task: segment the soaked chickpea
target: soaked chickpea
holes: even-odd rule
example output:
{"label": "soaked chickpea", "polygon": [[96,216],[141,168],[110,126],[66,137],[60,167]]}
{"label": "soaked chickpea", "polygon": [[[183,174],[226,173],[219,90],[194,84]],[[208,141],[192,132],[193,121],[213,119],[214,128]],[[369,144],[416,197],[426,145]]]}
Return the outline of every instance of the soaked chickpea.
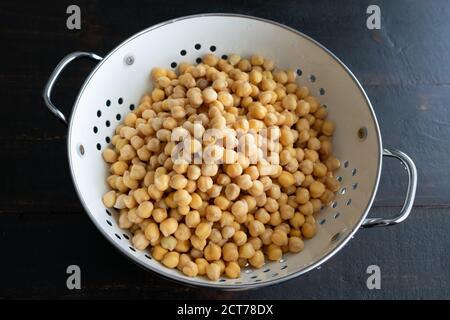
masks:
{"label": "soaked chickpea", "polygon": [[274,244],[270,244],[267,249],[267,256],[269,260],[276,261],[280,260],[282,256],[282,252],[283,253],[280,247]]}
{"label": "soaked chickpea", "polygon": [[234,279],[239,277],[240,275],[240,269],[241,271],[239,264],[233,261],[228,263],[225,269],[225,275],[229,278]]}
{"label": "soaked chickpea", "polygon": [[206,273],[206,269],[209,264],[209,263],[206,259],[202,258],[196,258],[195,261],[196,266],[197,264],[198,271],[198,275],[205,275]]}
{"label": "soaked chickpea", "polygon": [[295,253],[302,251],[304,248],[304,244],[303,240],[299,237],[297,236],[293,236],[289,238],[289,242],[288,247],[289,247],[289,251]]}
{"label": "soaked chickpea", "polygon": [[221,270],[221,268],[219,264],[215,263],[211,263],[206,266],[206,273],[207,277],[211,280],[216,281],[220,278]]}
{"label": "soaked chickpea", "polygon": [[154,88],[141,99],[139,106],[124,117],[123,122],[116,127],[109,146],[101,154],[110,171],[106,181],[110,189],[101,196],[105,207],[120,210],[118,225],[132,233],[131,242],[137,250],[151,250],[154,259],[191,277],[204,275],[215,282],[222,275],[232,279],[239,278],[241,269],[248,264],[255,268],[262,268],[266,259],[277,261],[287,252],[300,253],[308,243],[302,240],[314,237],[318,230],[315,215],[323,206],[331,203],[341,186],[333,173],[340,167],[340,161],[334,156],[332,138],[337,126],[328,117],[328,111],[306,86],[298,86],[296,71],[276,69],[274,61],[257,54],[247,57],[232,54],[225,60],[211,53],[204,56],[200,64],[181,63],[177,72],[159,67],[150,70]]}
{"label": "soaked chickpea", "polygon": [[163,260],[162,258],[162,262],[166,267],[170,268],[174,268],[178,265],[179,261],[180,254],[177,252],[167,252],[169,253],[165,254]]}
{"label": "soaked chickpea", "polygon": [[245,244],[239,247],[239,257],[242,258],[248,259],[252,258],[255,253],[255,250],[251,243],[245,243]]}

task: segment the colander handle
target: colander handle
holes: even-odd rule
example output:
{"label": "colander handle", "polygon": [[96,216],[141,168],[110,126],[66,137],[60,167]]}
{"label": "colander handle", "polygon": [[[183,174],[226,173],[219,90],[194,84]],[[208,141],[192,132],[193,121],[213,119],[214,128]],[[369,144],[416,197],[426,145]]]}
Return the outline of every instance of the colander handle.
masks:
{"label": "colander handle", "polygon": [[47,82],[43,92],[43,98],[45,103],[47,107],[61,122],[67,126],[68,124],[67,120],[64,114],[52,103],[51,98],[51,94],[53,87],[59,76],[63,70],[69,63],[78,58],[87,57],[99,61],[103,58],[93,53],[85,52],[74,52],[65,56],[58,64],[53,71],[48,81]]}
{"label": "colander handle", "polygon": [[404,166],[407,172],[408,178],[408,184],[405,201],[399,215],[395,217],[390,219],[376,218],[369,218],[364,221],[362,225],[363,228],[386,226],[394,225],[404,221],[409,215],[413,207],[416,192],[417,184],[417,170],[415,164],[409,156],[402,152],[394,149],[390,150],[384,149],[383,152],[383,156],[391,157],[396,159],[400,161]]}

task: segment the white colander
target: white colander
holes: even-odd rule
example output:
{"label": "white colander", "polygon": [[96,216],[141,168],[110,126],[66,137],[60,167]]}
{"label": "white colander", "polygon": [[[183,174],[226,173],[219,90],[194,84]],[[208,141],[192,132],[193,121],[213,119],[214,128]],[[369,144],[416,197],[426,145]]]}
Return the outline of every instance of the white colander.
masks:
{"label": "white colander", "polygon": [[[79,197],[87,213],[103,235],[130,259],[147,269],[169,278],[188,284],[226,289],[246,289],[275,283],[295,277],[317,267],[338,252],[360,227],[385,226],[401,222],[409,215],[415,197],[417,173],[413,161],[401,151],[383,149],[377,120],[369,100],[357,79],[341,61],[324,47],[309,37],[289,27],[270,21],[253,17],[229,14],[205,14],[180,18],[153,26],[129,38],[103,58],[93,53],[77,52],[68,55],[58,64],[50,78],[44,91],[44,99],[49,110],[68,126],[68,154],[72,176]],[[130,242],[130,233],[119,228],[117,212],[106,209],[102,202],[102,195],[109,189],[105,181],[108,169],[100,153],[108,144],[115,128],[126,114],[137,105],[143,93],[151,88],[149,73],[154,66],[174,68],[182,61],[194,62],[209,51],[220,56],[235,53],[244,56],[258,53],[273,60],[278,68],[297,70],[299,84],[308,86],[311,90],[329,110],[329,118],[337,123],[334,139],[334,154],[341,160],[342,166],[336,173],[342,186],[333,203],[317,213],[318,231],[314,238],[306,241],[304,252],[296,254],[285,254],[279,262],[268,262],[260,269],[244,268],[240,279],[222,278],[215,283],[203,277],[189,278],[178,271],[166,268],[152,258],[149,252],[135,250]],[[406,168],[409,180],[405,203],[399,215],[392,219],[366,218],[375,196],[379,181],[383,155],[398,158]],[[88,57],[100,61],[86,80],[74,105],[70,122],[50,101],[51,90],[60,73],[68,63],[79,57]]]}

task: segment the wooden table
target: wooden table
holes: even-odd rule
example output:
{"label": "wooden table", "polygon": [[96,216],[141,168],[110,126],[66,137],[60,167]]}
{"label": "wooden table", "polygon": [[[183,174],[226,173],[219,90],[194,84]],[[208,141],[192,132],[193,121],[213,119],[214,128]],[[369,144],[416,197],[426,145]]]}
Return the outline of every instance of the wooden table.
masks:
{"label": "wooden table", "polygon": [[[0,14],[2,41],[0,77],[3,114],[0,119],[2,178],[0,197],[0,298],[214,298],[337,299],[354,298],[359,299],[450,298],[450,160],[450,112],[449,108],[450,86],[450,3],[446,1],[252,1],[224,1],[221,5],[211,1],[152,1],[145,4],[141,1],[77,1],[82,13],[82,30],[69,32],[66,26],[68,0],[54,3],[37,1],[0,2]],[[139,268],[121,255],[100,235],[83,210],[71,181],[66,153],[66,130],[44,107],[40,93],[54,66],[67,53],[78,50],[92,51],[104,55],[129,36],[151,25],[176,17],[205,12],[232,12],[268,18],[298,29],[322,43],[344,61],[362,83],[374,106],[380,125],[385,146],[397,147],[410,155],[417,162],[419,182],[415,206],[409,219],[399,226],[361,230],[347,246],[321,268],[296,279],[268,288],[236,293],[190,288],[164,280]],[[406,183],[399,164],[389,160],[384,163],[381,184],[371,216],[393,216],[402,205]],[[83,81],[93,67],[92,63],[82,61],[68,68],[56,87],[54,99],[68,113]],[[82,272],[82,289],[69,291],[66,287],[66,267],[72,264],[80,265]],[[372,3],[381,7],[381,30],[367,30],[366,25],[366,9]],[[374,264],[380,266],[382,274],[381,290],[370,290],[366,287],[367,267]]]}

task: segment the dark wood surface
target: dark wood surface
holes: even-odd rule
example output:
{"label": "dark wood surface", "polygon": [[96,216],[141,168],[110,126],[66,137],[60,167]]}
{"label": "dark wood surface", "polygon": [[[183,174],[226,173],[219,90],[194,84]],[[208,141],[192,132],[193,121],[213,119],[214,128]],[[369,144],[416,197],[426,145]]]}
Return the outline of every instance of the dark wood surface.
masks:
{"label": "dark wood surface", "polygon": [[[1,38],[2,42],[0,75],[3,113],[0,119],[0,149],[2,176],[0,194],[0,298],[157,298],[304,299],[354,298],[359,299],[411,299],[450,298],[450,160],[450,102],[450,3],[446,1],[223,1],[130,1],[78,1],[82,14],[82,28],[79,32],[66,30],[66,8],[73,2],[4,1],[0,3]],[[171,18],[203,12],[234,12],[268,18],[300,30],[322,43],[344,61],[362,83],[374,106],[381,128],[384,145],[398,148],[408,153],[415,161],[420,175],[416,203],[410,218],[404,223],[395,227],[360,230],[345,248],[321,268],[294,280],[268,288],[234,293],[191,288],[169,282],[139,268],[122,256],[101,236],[84,212],[74,190],[69,171],[66,153],[66,129],[46,111],[40,94],[54,66],[67,53],[78,50],[91,51],[104,55],[129,36],[147,27]],[[372,215],[385,216],[393,215],[401,208],[406,182],[397,163],[386,160]],[[68,114],[80,86],[93,65],[84,61],[68,67],[55,89],[54,99]],[[82,290],[67,291],[65,268],[71,264],[78,264],[82,270]],[[377,3],[381,9],[382,20],[381,31],[371,31],[366,28],[366,7]],[[382,271],[382,290],[368,290],[366,286],[366,267],[372,264],[378,264]]]}

